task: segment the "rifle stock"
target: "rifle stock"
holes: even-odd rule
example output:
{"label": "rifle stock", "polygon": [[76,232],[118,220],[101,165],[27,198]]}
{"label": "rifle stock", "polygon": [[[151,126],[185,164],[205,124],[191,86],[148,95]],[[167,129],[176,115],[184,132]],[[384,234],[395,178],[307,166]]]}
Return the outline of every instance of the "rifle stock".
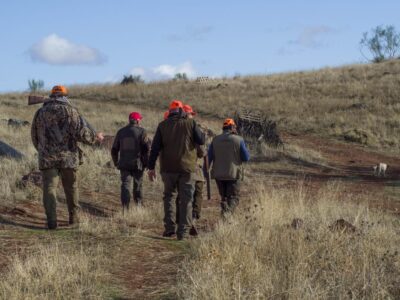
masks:
{"label": "rifle stock", "polygon": [[211,184],[210,180],[209,163],[208,156],[207,154],[204,158],[203,170],[205,177],[206,181],[207,193],[207,199],[210,200],[211,200]]}
{"label": "rifle stock", "polygon": [[28,105],[33,105],[47,102],[50,99],[42,96],[39,96],[29,95],[28,98]]}

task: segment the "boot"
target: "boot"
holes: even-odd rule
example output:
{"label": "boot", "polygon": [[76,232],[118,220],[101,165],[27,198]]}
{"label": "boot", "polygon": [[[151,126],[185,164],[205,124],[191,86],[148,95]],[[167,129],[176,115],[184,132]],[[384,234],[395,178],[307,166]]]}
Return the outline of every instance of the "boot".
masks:
{"label": "boot", "polygon": [[56,230],[57,228],[57,222],[55,221],[48,221],[47,226],[48,224],[48,230]]}
{"label": "boot", "polygon": [[69,214],[69,225],[74,225],[79,224],[79,217],[77,212],[75,211]]}

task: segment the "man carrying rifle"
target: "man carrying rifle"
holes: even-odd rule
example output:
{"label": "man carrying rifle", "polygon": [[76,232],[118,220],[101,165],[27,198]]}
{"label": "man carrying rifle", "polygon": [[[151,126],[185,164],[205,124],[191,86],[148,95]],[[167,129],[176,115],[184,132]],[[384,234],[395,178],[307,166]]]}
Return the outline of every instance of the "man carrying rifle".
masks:
{"label": "man carrying rifle", "polygon": [[223,216],[233,213],[239,202],[239,180],[241,177],[241,168],[242,162],[246,162],[250,159],[250,155],[247,149],[244,141],[241,136],[237,135],[235,123],[233,119],[226,119],[223,124],[223,133],[214,138],[208,150],[208,156],[209,162],[212,166],[211,175],[216,181],[221,199],[221,212]]}
{"label": "man carrying rifle", "polygon": [[63,86],[54,86],[51,92],[50,99],[43,99],[44,104],[36,113],[33,120],[31,130],[31,135],[33,144],[39,155],[39,168],[42,172],[43,182],[43,202],[47,218],[48,229],[57,229],[57,223],[56,207],[57,199],[56,195],[59,177],[61,177],[61,179],[65,194],[69,213],[69,224],[75,224],[79,222],[78,213],[79,208],[78,189],[78,178],[77,169],[81,163],[82,154],[77,142],[80,142],[90,145],[94,144],[96,140],[101,142],[104,138],[102,133],[96,133],[94,130],[71,104],[67,96],[68,94],[67,89]]}

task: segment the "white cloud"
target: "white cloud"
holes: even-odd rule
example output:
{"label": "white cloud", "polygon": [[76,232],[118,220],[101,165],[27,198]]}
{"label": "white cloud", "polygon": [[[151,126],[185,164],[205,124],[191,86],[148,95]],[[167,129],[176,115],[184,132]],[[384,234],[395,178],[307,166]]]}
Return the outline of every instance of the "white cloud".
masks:
{"label": "white cloud", "polygon": [[33,45],[29,50],[30,57],[34,61],[55,65],[82,65],[86,64],[93,65],[105,63],[106,59],[98,50],[84,45],[79,45],[74,43],[55,34],[51,34]]}
{"label": "white cloud", "polygon": [[190,78],[195,77],[196,73],[195,69],[190,62],[185,62],[182,64],[173,66],[175,65],[164,64],[151,68],[136,67],[131,70],[129,74],[136,75],[140,75],[144,80],[148,81],[167,80],[172,78],[178,73],[185,73]]}
{"label": "white cloud", "polygon": [[335,33],[337,31],[336,30],[330,27],[323,25],[319,25],[321,26],[312,26],[303,28],[296,40],[290,42],[290,44],[294,44],[302,46],[308,48],[315,48],[321,46],[322,46],[321,38],[329,34]]}

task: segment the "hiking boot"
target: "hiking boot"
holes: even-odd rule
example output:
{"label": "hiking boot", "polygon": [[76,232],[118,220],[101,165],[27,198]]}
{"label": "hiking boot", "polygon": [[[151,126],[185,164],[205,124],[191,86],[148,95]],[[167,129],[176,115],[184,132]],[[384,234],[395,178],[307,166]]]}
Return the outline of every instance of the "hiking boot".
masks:
{"label": "hiking boot", "polygon": [[69,225],[72,225],[79,224],[79,217],[77,212],[73,212],[75,213],[70,213],[69,216]]}
{"label": "hiking boot", "polygon": [[195,226],[193,224],[189,231],[189,235],[192,236],[198,236],[198,232]]}
{"label": "hiking boot", "polygon": [[50,221],[46,224],[48,224],[48,230],[56,230],[57,228],[57,222],[55,221]]}
{"label": "hiking boot", "polygon": [[174,232],[170,232],[164,231],[162,235],[164,237],[172,237],[177,233]]}

